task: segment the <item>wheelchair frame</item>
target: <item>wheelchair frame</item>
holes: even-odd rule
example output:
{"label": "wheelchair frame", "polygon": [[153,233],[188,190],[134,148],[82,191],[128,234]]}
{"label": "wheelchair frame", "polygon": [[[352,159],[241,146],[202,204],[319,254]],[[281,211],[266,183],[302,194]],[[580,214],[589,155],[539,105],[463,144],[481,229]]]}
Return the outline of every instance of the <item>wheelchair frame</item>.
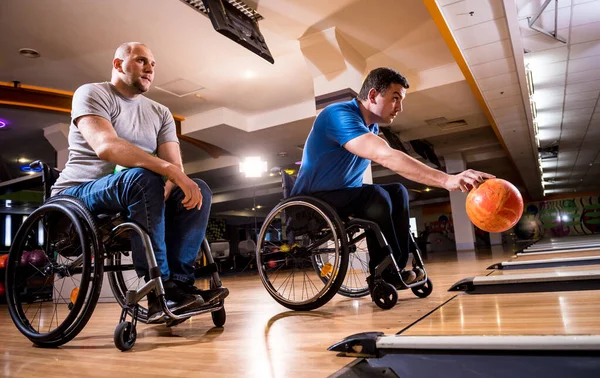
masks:
{"label": "wheelchair frame", "polygon": [[[7,301],[11,318],[19,330],[34,343],[43,347],[53,347],[61,345],[73,339],[83,328],[88,321],[96,305],[102,285],[103,273],[109,271],[109,282],[116,300],[122,308],[120,321],[115,330],[114,339],[116,347],[123,351],[131,349],[135,343],[137,321],[146,322],[147,316],[139,303],[148,293],[154,290],[165,314],[175,322],[204,313],[211,312],[215,326],[220,327],[225,323],[226,317],[223,297],[196,310],[177,314],[170,311],[166,303],[164,289],[149,235],[135,222],[125,220],[119,215],[94,217],[78,198],[69,196],[58,196],[49,198],[50,188],[58,176],[57,172],[41,161],[31,163],[32,168],[42,167],[42,181],[44,189],[44,203],[30,215],[20,227],[10,249],[6,270],[6,289]],[[28,269],[18,266],[25,252],[19,249],[27,245],[28,232],[39,222],[45,222],[44,216],[54,211],[71,220],[80,243],[82,252],[66,265],[50,261],[48,251],[43,251],[47,262],[43,268],[39,269],[31,264],[39,273],[47,273],[52,279],[52,286],[56,275],[60,278],[71,277],[81,272],[82,281],[75,294],[70,296],[69,313],[59,326],[57,317],[57,328],[44,334],[36,332],[23,311],[16,285],[17,275],[21,269]],[[134,291],[120,285],[124,283],[122,272],[133,269],[133,265],[124,268],[120,263],[120,255],[129,252],[119,249],[118,236],[127,231],[135,232],[141,237],[149,269],[149,281]],[[210,275],[211,289],[223,287],[208,242],[204,239],[201,248],[207,263],[203,273]],[[46,234],[43,246],[54,254],[58,254],[57,246],[62,240],[50,245],[50,235]],[[99,220],[104,222],[101,228],[96,226]],[[119,264],[115,264],[117,254],[119,258]],[[115,226],[115,221],[125,221]],[[103,232],[106,228],[111,228],[110,232]],[[126,321],[128,315],[133,319]],[[99,265],[94,262],[103,261]],[[110,265],[105,264],[112,261]]]}
{"label": "wheelchair frame", "polygon": [[[366,237],[366,231],[372,231],[381,247],[387,249],[389,253],[375,268],[372,287],[371,296],[376,305],[383,309],[392,308],[397,302],[397,288],[383,280],[382,273],[391,266],[398,274],[400,282],[398,289],[411,289],[415,295],[422,298],[426,297],[431,293],[433,286],[426,272],[420,250],[413,237],[409,232],[410,240],[414,247],[413,258],[413,267],[419,267],[424,271],[424,277],[420,280],[408,284],[403,280],[398,266],[394,258],[392,248],[387,242],[380,228],[375,222],[358,218],[351,219],[344,223],[332,207],[318,198],[309,196],[290,196],[295,179],[284,171],[280,170],[282,177],[283,200],[273,209],[265,219],[259,235],[256,254],[256,260],[262,282],[269,293],[275,300],[284,306],[294,310],[312,310],[325,304],[337,293],[352,297],[359,297],[369,293],[369,289],[357,290],[358,295],[348,295],[341,287],[348,269],[348,255],[354,252],[351,248]],[[285,209],[291,206],[303,206],[313,208],[325,219],[328,224],[330,234],[325,234],[318,240],[311,242],[311,246],[316,246],[312,253],[313,264],[318,254],[323,254],[323,250],[316,248],[323,243],[331,238],[338,239],[336,233],[340,233],[341,246],[336,243],[334,253],[340,252],[342,260],[338,267],[339,271],[331,281],[312,298],[299,302],[285,299],[272,284],[269,279],[262,256],[265,248],[265,236],[271,223],[281,211],[286,218]],[[351,236],[356,232],[363,231],[356,237]],[[315,270],[319,273],[319,267],[315,264]]]}

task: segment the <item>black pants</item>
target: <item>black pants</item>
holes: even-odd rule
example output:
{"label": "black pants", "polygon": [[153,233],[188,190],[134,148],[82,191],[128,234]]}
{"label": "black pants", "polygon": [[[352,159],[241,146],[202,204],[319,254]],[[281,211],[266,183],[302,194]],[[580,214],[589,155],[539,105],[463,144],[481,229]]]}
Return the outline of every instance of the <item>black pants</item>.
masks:
{"label": "black pants", "polygon": [[[391,247],[398,266],[401,270],[406,266],[409,253],[409,199],[407,189],[400,183],[377,185],[365,185],[359,187],[313,193],[312,196],[319,198],[333,206],[341,217],[352,216],[372,221],[378,224],[388,243]],[[375,267],[388,255],[388,250],[380,247],[373,233],[367,232],[367,242],[370,258],[369,267],[372,275]]]}

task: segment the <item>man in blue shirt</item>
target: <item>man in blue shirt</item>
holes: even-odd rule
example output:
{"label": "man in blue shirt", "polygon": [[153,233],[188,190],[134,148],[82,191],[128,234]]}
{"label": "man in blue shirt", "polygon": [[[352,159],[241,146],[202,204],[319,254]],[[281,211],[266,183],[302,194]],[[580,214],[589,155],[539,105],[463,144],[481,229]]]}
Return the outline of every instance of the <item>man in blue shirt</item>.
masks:
{"label": "man in blue shirt", "polygon": [[[317,117],[305,144],[300,171],[291,195],[310,195],[320,198],[333,206],[341,216],[354,216],[373,221],[378,224],[391,247],[405,283],[409,284],[423,277],[422,269],[406,270],[409,251],[409,197],[406,189],[402,184],[368,185],[363,184],[363,175],[370,162],[374,161],[408,179],[430,186],[444,188],[450,191],[460,190],[466,192],[482,183],[484,179],[495,177],[486,173],[470,170],[454,175],[449,175],[426,165],[398,150],[391,148],[382,138],[378,137],[379,123],[390,124],[402,109],[402,102],[409,87],[408,81],[398,72],[389,68],[378,68],[371,71],[365,80],[356,100],[328,105]],[[383,260],[388,252],[380,247],[372,235],[367,240],[370,257],[370,271],[372,275],[376,266]]]}

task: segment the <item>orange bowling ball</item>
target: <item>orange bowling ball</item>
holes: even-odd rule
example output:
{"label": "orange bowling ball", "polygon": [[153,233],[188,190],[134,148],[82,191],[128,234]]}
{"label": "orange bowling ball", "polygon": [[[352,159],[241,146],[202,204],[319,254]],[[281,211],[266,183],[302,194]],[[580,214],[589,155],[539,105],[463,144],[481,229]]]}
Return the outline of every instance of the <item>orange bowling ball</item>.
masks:
{"label": "orange bowling ball", "polygon": [[467,196],[466,203],[466,211],[468,216],[473,224],[484,231],[493,232],[503,232],[508,230],[514,226],[519,220],[523,212],[523,200],[521,195],[517,188],[508,181],[500,179],[488,179],[476,189],[471,190]]}

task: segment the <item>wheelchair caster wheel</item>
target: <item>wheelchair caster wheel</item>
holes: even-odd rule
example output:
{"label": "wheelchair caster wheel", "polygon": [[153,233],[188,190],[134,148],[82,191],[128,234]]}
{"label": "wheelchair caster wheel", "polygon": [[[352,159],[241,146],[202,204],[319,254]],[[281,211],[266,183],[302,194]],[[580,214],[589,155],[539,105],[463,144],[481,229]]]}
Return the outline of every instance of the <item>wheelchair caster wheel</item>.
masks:
{"label": "wheelchair caster wheel", "polygon": [[119,350],[123,351],[127,351],[131,349],[134,345],[137,337],[136,329],[135,325],[128,321],[123,321],[117,325],[114,334],[114,341],[115,345]]}
{"label": "wheelchair caster wheel", "polygon": [[431,293],[433,289],[432,281],[429,278],[425,283],[420,286],[411,288],[412,292],[418,297],[420,298],[424,298],[428,297]]}
{"label": "wheelchair caster wheel", "polygon": [[396,305],[398,298],[397,290],[394,286],[390,284],[385,282],[381,282],[376,284],[373,290],[372,298],[376,305],[382,309],[391,309]]}
{"label": "wheelchair caster wheel", "polygon": [[212,312],[211,314],[215,327],[221,327],[225,324],[226,320],[226,312],[224,307],[219,310]]}

